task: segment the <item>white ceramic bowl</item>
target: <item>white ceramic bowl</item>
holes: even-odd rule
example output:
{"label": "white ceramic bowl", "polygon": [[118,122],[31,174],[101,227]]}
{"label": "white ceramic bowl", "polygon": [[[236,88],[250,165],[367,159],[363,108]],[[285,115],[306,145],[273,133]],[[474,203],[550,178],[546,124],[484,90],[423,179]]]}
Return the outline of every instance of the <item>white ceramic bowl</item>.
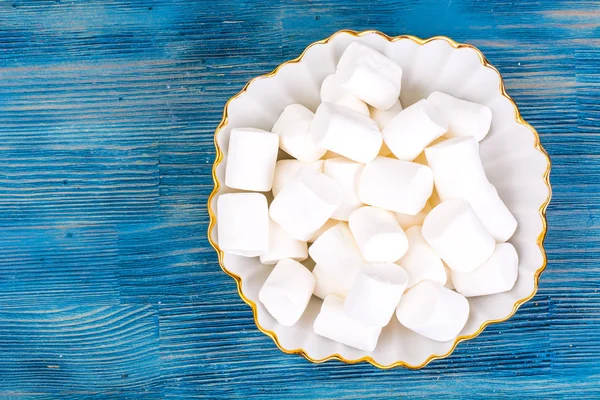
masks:
{"label": "white ceramic bowl", "polygon": [[[421,368],[432,360],[448,356],[459,342],[477,336],[489,324],[506,320],[514,314],[520,305],[533,297],[537,289],[538,279],[546,264],[543,242],[546,231],[545,210],[552,196],[549,182],[550,160],[541,146],[537,132],[522,119],[516,105],[507,94],[499,72],[489,64],[480,51],[470,45],[458,44],[445,36],[423,40],[411,36],[389,37],[377,31],[358,32],[340,31],[328,38],[310,45],[300,57],[282,64],[271,73],[251,80],[225,107],[223,119],[215,134],[216,158],[213,169],[215,188],[209,199],[209,240],[217,251],[222,269],[236,280],[241,298],[252,307],[257,328],[271,337],[284,353],[300,353],[314,363],[336,358],[348,363],[367,361],[380,368],[388,368],[401,365],[410,368]],[[317,336],[311,327],[323,301],[313,296],[302,319],[292,327],[280,326],[269,314],[258,300],[258,292],[272,268],[261,264],[258,258],[246,258],[223,253],[218,247],[216,228],[216,200],[220,194],[233,191],[223,185],[230,130],[236,127],[252,127],[270,130],[285,106],[292,103],[301,103],[314,110],[319,105],[319,86],[326,76],[334,72],[337,62],[345,48],[352,40],[366,43],[396,61],[403,69],[401,101],[405,107],[437,90],[471,101],[487,105],[494,112],[490,134],[480,143],[480,152],[487,175],[520,224],[510,241],[516,248],[520,259],[518,279],[513,289],[508,292],[469,299],[471,310],[469,320],[457,339],[447,342],[435,342],[410,331],[400,325],[395,318],[383,331],[376,349],[369,353]]]}

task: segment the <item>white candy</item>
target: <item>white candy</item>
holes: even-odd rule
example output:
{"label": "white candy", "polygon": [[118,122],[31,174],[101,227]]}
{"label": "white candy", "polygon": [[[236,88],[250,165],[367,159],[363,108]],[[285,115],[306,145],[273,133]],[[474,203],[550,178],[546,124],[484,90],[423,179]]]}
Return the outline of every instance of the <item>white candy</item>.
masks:
{"label": "white candy", "polygon": [[395,156],[399,159],[410,161],[414,160],[432,141],[446,133],[448,129],[448,123],[428,104],[426,100],[421,100],[403,110],[390,121],[382,132],[384,141]]}
{"label": "white candy", "polygon": [[402,68],[392,60],[368,46],[353,41],[345,50],[337,66],[336,77],[344,89],[368,104],[379,109],[386,110],[392,107],[399,98],[402,78]]}
{"label": "white candy", "polygon": [[293,159],[277,160],[272,186],[273,196],[276,196],[286,184],[292,180],[301,169],[305,168],[309,168],[319,172],[323,172],[324,160],[319,160],[312,163],[306,163]]}
{"label": "white candy", "polygon": [[408,249],[408,241],[406,236],[395,217],[394,213],[379,208],[368,206],[364,206],[354,211],[349,218],[349,226],[364,259],[369,263],[391,263],[397,261],[405,254]]}
{"label": "white candy", "polygon": [[447,275],[444,264],[440,258],[428,244],[422,235],[420,226],[414,226],[405,231],[408,242],[408,252],[402,257],[398,263],[406,270],[409,276],[407,287],[409,289],[421,282],[427,280],[439,283],[442,285],[446,284],[447,279]]}
{"label": "white candy", "polygon": [[300,104],[292,104],[285,107],[282,113],[272,128],[272,132],[279,136],[279,146],[287,153],[300,161],[309,163],[317,160],[325,154],[326,149],[316,146],[311,137],[310,130],[314,117],[314,113],[304,106]]}
{"label": "white candy", "polygon": [[516,281],[518,273],[518,256],[514,247],[509,243],[496,244],[495,253],[481,266],[472,272],[466,273],[452,272],[452,280],[457,291],[467,297],[487,295],[508,291],[513,287]]}
{"label": "white candy", "polygon": [[316,318],[313,325],[313,329],[316,334],[343,344],[369,352],[374,350],[377,344],[378,338],[381,332],[381,328],[363,324],[346,316],[342,311],[343,303],[343,298],[331,294],[325,298],[320,312]]}
{"label": "white candy", "polygon": [[325,78],[322,84],[320,94],[321,102],[332,102],[349,108],[366,116],[370,116],[369,108],[365,103],[342,88],[339,81],[333,73]]}
{"label": "white candy", "polygon": [[334,102],[334,104],[342,106],[348,108],[365,116],[370,117],[370,113],[368,107],[364,102],[357,98],[351,95],[349,95],[339,99]]}
{"label": "white candy", "polygon": [[443,342],[451,340],[458,336],[468,319],[469,311],[469,304],[465,297],[437,283],[427,281],[423,281],[404,294],[396,311],[396,315],[400,323],[411,330],[433,340]]}
{"label": "white candy", "polygon": [[296,261],[288,259],[279,261],[263,285],[259,292],[259,299],[268,311],[281,325],[288,326],[294,325],[301,317],[307,306],[313,291],[315,283],[314,278],[310,271],[301,264]]}
{"label": "white candy", "polygon": [[307,243],[293,238],[282,229],[278,224],[271,220],[270,219],[269,230],[269,242],[268,251],[260,256],[261,263],[266,264],[274,264],[283,259],[289,258],[298,261],[302,261],[308,259]]}
{"label": "white candy", "polygon": [[336,180],[340,185],[343,192],[342,202],[331,218],[339,220],[347,221],[351,213],[363,204],[358,197],[358,184],[364,165],[354,162],[342,157],[325,160],[323,169],[325,174]]}
{"label": "white candy", "polygon": [[334,179],[311,169],[301,169],[292,181],[287,184],[275,197],[271,204],[269,212],[272,219],[277,223],[292,237],[298,240],[305,241],[311,238],[316,231],[324,225],[341,203],[342,197],[342,190]]}
{"label": "white candy", "polygon": [[472,136],[449,139],[425,149],[425,153],[429,164],[434,173],[435,184],[437,193],[442,201],[454,198],[462,198],[469,202],[486,228],[498,242],[503,242],[509,239],[515,231],[517,226],[517,221],[500,198],[495,189],[488,181],[479,156],[478,144]]}
{"label": "white candy", "polygon": [[407,273],[403,268],[396,264],[365,264],[357,276],[344,302],[343,311],[348,317],[369,325],[380,327],[386,326],[392,317],[406,287],[409,278]]}
{"label": "white candy", "polygon": [[363,203],[385,209],[405,214],[415,215],[423,209],[433,190],[433,173],[429,167],[406,161],[383,157],[379,157],[365,166],[359,184],[359,198]]}
{"label": "white candy", "polygon": [[250,257],[258,256],[265,253],[268,249],[269,241],[269,229],[268,206],[266,198],[262,193],[230,193],[219,195],[217,202],[218,245],[222,251],[238,255]]}
{"label": "white candy", "polygon": [[492,118],[492,113],[489,107],[479,104],[462,100],[441,92],[432,92],[427,99],[430,105],[444,118],[448,121],[450,131],[453,136],[472,136],[479,142],[487,135],[490,129]]}
{"label": "white candy", "polygon": [[399,100],[397,100],[392,107],[387,110],[380,110],[374,107],[369,107],[370,113],[371,118],[376,121],[380,130],[383,130],[390,121],[403,110],[402,106]]}
{"label": "white candy", "polygon": [[446,263],[451,270],[461,272],[470,272],[482,265],[494,253],[495,243],[494,239],[485,228],[473,210],[469,203],[461,199],[445,200],[433,209],[426,217],[422,229],[422,234],[425,239],[434,250]]}
{"label": "white candy", "polygon": [[356,276],[359,272],[364,262],[362,257],[347,224],[343,222],[339,222],[338,224],[324,232],[309,248],[308,252],[310,256],[316,264],[315,268],[313,271],[317,281],[315,293],[316,296],[323,298],[330,294],[334,294],[345,296],[353,283]]}
{"label": "white candy", "polygon": [[312,243],[318,239],[322,234],[330,228],[338,224],[339,222],[338,220],[330,219],[325,223],[325,224],[314,233],[312,237],[308,239],[308,243]]}
{"label": "white candy", "polygon": [[279,143],[279,137],[275,134],[263,130],[251,128],[234,128],[231,132],[228,150],[225,178],[226,186],[236,189],[265,192],[271,190]]}
{"label": "white candy", "polygon": [[376,123],[368,117],[342,106],[331,103],[322,103],[318,108],[312,125],[311,134],[314,141],[318,146],[323,147],[357,162],[368,163],[376,157],[381,147],[383,141]]}
{"label": "white candy", "polygon": [[421,226],[426,216],[431,210],[432,208],[429,201],[427,201],[423,209],[415,215],[411,215],[399,213],[395,213],[398,221],[403,230],[407,231],[406,230],[411,227],[416,226]]}

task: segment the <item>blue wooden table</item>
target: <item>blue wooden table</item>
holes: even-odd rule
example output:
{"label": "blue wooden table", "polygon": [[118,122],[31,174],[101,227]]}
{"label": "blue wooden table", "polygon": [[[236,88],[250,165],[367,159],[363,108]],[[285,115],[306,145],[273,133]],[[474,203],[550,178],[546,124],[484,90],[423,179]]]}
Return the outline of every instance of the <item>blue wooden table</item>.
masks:
{"label": "blue wooden table", "polygon": [[[600,396],[600,2],[591,0],[511,1],[444,0],[440,1],[211,0],[85,1],[14,0],[0,2],[0,398],[166,398],[355,399],[415,397],[477,398],[486,396],[589,399]],[[256,330],[249,307],[239,299],[233,280],[223,273],[207,240],[207,198],[212,188],[213,135],[226,100],[240,90],[246,81],[299,54],[306,45],[341,29],[379,29],[390,35],[445,36],[478,46],[504,76],[509,94],[516,100],[526,120],[536,127],[553,162],[552,181],[554,195],[548,211],[547,266],[537,295],[508,322],[492,326],[475,339],[460,345],[452,356],[416,372],[398,368],[384,372],[366,364],[349,366],[336,361],[315,366],[299,356],[282,354],[268,337]]]}

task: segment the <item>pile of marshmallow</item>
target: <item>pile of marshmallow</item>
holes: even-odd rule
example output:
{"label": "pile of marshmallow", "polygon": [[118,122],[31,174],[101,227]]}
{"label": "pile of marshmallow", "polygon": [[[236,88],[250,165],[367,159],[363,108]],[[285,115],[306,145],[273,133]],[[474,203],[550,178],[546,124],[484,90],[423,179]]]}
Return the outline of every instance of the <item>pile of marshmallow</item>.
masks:
{"label": "pile of marshmallow", "polygon": [[[291,326],[299,321],[313,295],[324,300],[313,325],[314,333],[365,351],[374,351],[382,329],[396,316],[401,325],[434,341],[454,340],[467,322],[470,307],[466,297],[487,295],[511,290],[517,278],[518,260],[515,248],[506,242],[516,230],[517,222],[485,175],[479,154],[479,143],[490,130],[492,115],[490,108],[437,92],[403,109],[399,101],[403,69],[393,61],[366,45],[354,41],[345,50],[334,73],[322,82],[321,102],[315,113],[299,103],[286,106],[270,132],[252,128],[232,128],[226,163],[225,185],[240,192],[222,194],[217,200],[218,242],[222,251],[248,257],[259,257],[262,264],[276,264],[259,292],[259,300],[280,325]],[[313,270],[301,263],[310,257],[314,263]]]}

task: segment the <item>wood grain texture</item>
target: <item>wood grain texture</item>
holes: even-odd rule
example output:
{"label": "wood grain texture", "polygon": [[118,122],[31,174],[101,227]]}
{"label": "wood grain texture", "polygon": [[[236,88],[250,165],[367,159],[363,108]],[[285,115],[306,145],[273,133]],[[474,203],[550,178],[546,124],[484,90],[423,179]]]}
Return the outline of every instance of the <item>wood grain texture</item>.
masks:
{"label": "wood grain texture", "polygon": [[[14,0],[0,4],[0,398],[220,399],[241,398],[279,399],[470,398],[600,398],[600,126],[600,2],[588,0],[510,1],[443,0],[439,1],[361,0],[331,2],[324,0],[218,0],[210,2],[187,0],[114,1]],[[442,35],[478,46],[502,74],[525,119],[536,127],[552,159],[553,200],[548,210],[548,266],[541,279],[539,293],[508,322],[489,327],[480,337],[460,345],[452,356],[418,371],[399,369],[380,371],[369,365],[347,365],[334,361],[315,366],[298,356],[282,354],[270,339],[256,330],[249,307],[240,300],[233,281],[221,271],[206,238],[207,223],[206,200],[212,188],[213,134],[226,101],[254,76],[268,72],[282,62],[298,55],[307,45],[340,29],[379,29],[390,35],[411,34],[423,37]]]}

